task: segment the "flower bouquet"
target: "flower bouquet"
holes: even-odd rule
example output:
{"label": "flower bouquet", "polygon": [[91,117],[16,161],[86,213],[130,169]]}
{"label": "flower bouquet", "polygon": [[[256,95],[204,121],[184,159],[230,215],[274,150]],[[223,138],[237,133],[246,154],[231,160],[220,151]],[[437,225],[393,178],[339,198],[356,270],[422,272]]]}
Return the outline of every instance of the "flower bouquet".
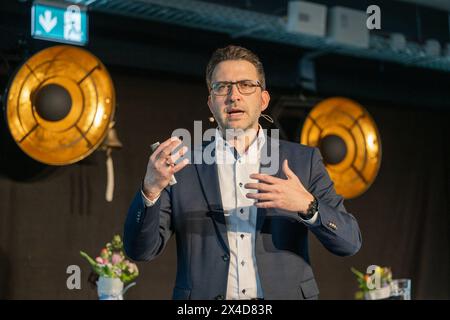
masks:
{"label": "flower bouquet", "polygon": [[83,251],[80,251],[81,256],[87,260],[96,274],[98,274],[99,278],[97,285],[98,294],[100,299],[112,299],[123,300],[123,293],[136,283],[132,283],[123,290],[123,284],[130,282],[136,278],[139,274],[137,266],[126,259],[123,249],[123,243],[119,235],[114,235],[114,236],[111,242],[106,244],[106,247],[101,250],[100,255],[93,259]]}
{"label": "flower bouquet", "polygon": [[386,299],[390,297],[391,293],[392,272],[390,268],[386,267],[373,266],[369,266],[365,274],[361,272],[352,267],[351,270],[356,276],[360,290],[355,293],[355,299],[362,300],[362,299],[369,300],[375,300]]}

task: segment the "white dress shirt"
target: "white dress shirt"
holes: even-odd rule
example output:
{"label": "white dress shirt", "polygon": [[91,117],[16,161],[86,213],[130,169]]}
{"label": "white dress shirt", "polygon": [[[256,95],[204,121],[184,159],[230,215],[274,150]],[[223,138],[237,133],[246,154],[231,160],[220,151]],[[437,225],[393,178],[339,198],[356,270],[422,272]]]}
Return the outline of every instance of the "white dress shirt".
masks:
{"label": "white dress shirt", "polygon": [[217,129],[216,134],[216,157],[221,195],[227,229],[227,233],[230,252],[230,261],[227,286],[226,299],[240,299],[263,298],[263,293],[258,274],[255,252],[255,243],[257,212],[257,208],[253,205],[255,200],[246,197],[246,193],[257,191],[244,188],[245,183],[258,182],[248,176],[254,173],[258,173],[260,168],[260,152],[265,140],[263,130],[259,130],[256,138],[242,155],[234,156],[234,148],[223,139],[221,133]]}
{"label": "white dress shirt", "polygon": [[[215,140],[215,151],[221,197],[227,229],[227,234],[230,252],[230,260],[227,286],[226,299],[242,299],[263,298],[264,294],[259,279],[255,253],[255,244],[257,209],[254,205],[254,199],[250,199],[245,196],[248,192],[257,192],[244,188],[244,184],[257,181],[249,178],[250,174],[259,173],[261,151],[266,139],[264,132],[260,126],[256,139],[250,145],[245,153],[239,156],[223,137],[219,130],[216,131]],[[142,191],[143,199],[145,206],[151,206],[159,199],[148,200]],[[309,220],[302,220],[307,224],[315,224],[318,217],[318,212]]]}

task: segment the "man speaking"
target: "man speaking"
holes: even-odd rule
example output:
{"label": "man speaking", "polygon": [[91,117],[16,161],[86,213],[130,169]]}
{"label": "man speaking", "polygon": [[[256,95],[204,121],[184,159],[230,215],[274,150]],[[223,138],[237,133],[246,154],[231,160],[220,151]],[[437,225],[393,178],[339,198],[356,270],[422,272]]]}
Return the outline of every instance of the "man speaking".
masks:
{"label": "man speaking", "polygon": [[[202,147],[212,149],[213,162],[189,163],[188,159],[180,160],[187,151],[187,147],[179,148],[181,141],[176,138],[167,139],[151,154],[143,182],[131,205],[125,222],[124,241],[126,252],[132,259],[149,261],[161,254],[171,236],[175,233],[177,248],[177,272],[173,299],[317,299],[319,293],[310,263],[308,251],[308,233],[312,232],[329,251],[340,256],[354,255],[361,248],[361,235],[355,218],[345,210],[342,197],[336,194],[318,149],[268,137],[259,125],[260,114],[268,107],[270,96],[266,88],[263,65],[253,52],[239,46],[229,46],[215,51],[207,65],[206,82],[209,90],[208,105],[218,124],[213,140]],[[277,165],[275,172],[269,175],[262,150],[277,150],[271,156]],[[177,183],[170,183],[174,175]]]}

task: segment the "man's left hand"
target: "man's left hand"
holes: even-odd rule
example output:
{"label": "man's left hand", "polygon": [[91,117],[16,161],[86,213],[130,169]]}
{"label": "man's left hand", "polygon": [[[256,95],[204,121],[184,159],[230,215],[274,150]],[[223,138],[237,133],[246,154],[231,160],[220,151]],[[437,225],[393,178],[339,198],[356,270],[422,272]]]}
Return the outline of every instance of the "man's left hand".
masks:
{"label": "man's left hand", "polygon": [[245,184],[245,188],[258,190],[258,193],[247,193],[245,197],[257,200],[254,206],[261,208],[276,208],[303,214],[306,213],[310,203],[314,200],[314,197],[308,192],[294,172],[289,168],[287,159],[283,161],[282,169],[287,178],[288,179],[282,179],[264,174],[251,174],[249,178],[259,180],[259,183],[249,183]]}

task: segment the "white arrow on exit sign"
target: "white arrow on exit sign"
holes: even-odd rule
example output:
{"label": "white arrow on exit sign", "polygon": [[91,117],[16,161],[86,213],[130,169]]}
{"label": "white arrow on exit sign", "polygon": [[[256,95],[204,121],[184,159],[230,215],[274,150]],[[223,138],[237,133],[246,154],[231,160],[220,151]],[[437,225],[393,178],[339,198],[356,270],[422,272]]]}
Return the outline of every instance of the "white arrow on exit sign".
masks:
{"label": "white arrow on exit sign", "polygon": [[44,13],[44,15],[40,15],[39,18],[39,23],[45,31],[46,32],[48,33],[56,26],[57,22],[57,17],[53,17],[52,19],[52,12],[49,10],[45,10]]}

